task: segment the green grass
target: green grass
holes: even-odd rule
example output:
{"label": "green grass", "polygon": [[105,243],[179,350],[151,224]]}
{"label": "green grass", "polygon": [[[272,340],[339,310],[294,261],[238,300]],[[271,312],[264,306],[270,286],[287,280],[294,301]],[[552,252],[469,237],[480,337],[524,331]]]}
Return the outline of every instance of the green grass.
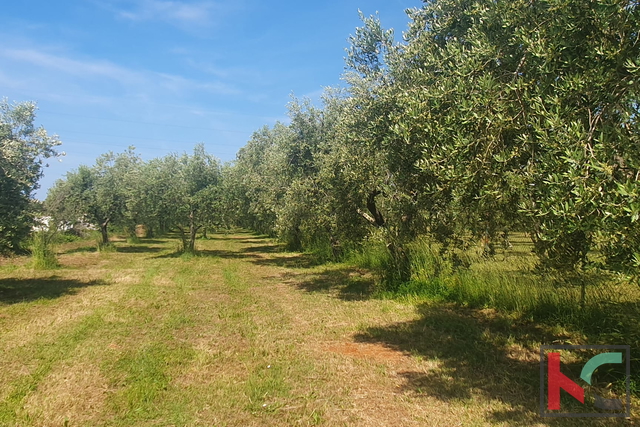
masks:
{"label": "green grass", "polygon": [[33,233],[33,234],[30,240],[29,245],[32,260],[31,264],[34,269],[43,270],[54,269],[59,267],[55,252],[55,247],[52,234],[49,232],[41,231]]}
{"label": "green grass", "polygon": [[[58,257],[61,267],[52,272],[33,270],[23,259],[4,260],[0,268],[0,426],[70,425],[113,426],[148,425],[204,426],[369,425],[433,425],[450,423],[452,413],[464,425],[531,425],[541,421],[537,417],[538,345],[545,343],[589,340],[597,335],[592,331],[529,321],[514,315],[506,298],[503,313],[469,308],[499,303],[478,292],[461,294],[466,285],[445,283],[459,291],[467,306],[438,290],[428,297],[380,299],[372,274],[343,262],[319,265],[306,254],[282,252],[266,238],[248,233],[216,234],[198,242],[200,252],[186,256],[173,253],[173,239],[142,239],[136,244],[115,237],[112,252],[90,252],[91,240],[63,243]],[[482,276],[486,271],[471,269],[468,273]],[[601,334],[599,340],[613,340],[618,338]],[[589,419],[586,425],[603,425]],[[571,420],[568,425],[584,425]]]}
{"label": "green grass", "polygon": [[[389,253],[380,243],[367,246],[349,261],[377,272],[378,281],[374,288],[374,296],[418,304],[425,302],[453,303],[460,307],[495,310],[515,324],[533,324],[545,325],[560,335],[565,335],[567,344],[629,344],[634,354],[640,346],[640,289],[624,277],[595,269],[570,274],[535,270],[536,261],[527,242],[519,236],[511,239],[515,246],[510,250],[505,250],[493,258],[485,259],[475,249],[456,253],[458,264],[440,255],[439,246],[426,240],[419,240],[410,245],[411,279],[404,282],[396,280],[389,270],[393,268]],[[632,391],[638,397],[636,383],[640,381],[640,358],[632,355]],[[625,388],[619,379],[614,386],[620,392]]]}
{"label": "green grass", "polygon": [[28,394],[36,390],[38,386],[58,361],[63,360],[77,347],[91,336],[98,329],[100,321],[100,315],[96,313],[85,318],[73,327],[63,331],[57,336],[54,346],[50,337],[41,337],[33,344],[28,352],[23,350],[16,353],[26,360],[33,360],[37,362],[37,367],[30,375],[21,377],[17,380],[9,384],[10,393],[0,404],[0,422],[8,424],[17,420],[23,401]]}
{"label": "green grass", "polygon": [[[613,274],[593,269],[571,275],[554,272],[538,272],[534,269],[536,260],[525,243],[515,237],[516,246],[491,259],[482,258],[476,249],[454,253],[454,257],[444,258],[439,251],[439,246],[424,239],[419,240],[408,246],[410,256],[411,280],[403,282],[396,280],[390,270],[394,269],[389,253],[381,243],[373,243],[353,255],[350,262],[378,273],[377,295],[387,298],[408,297],[448,301],[475,308],[492,308],[534,320],[560,322],[577,325],[592,322],[616,305],[635,304],[640,300],[640,293],[635,286]],[[584,284],[585,290],[584,297],[581,290]]]}

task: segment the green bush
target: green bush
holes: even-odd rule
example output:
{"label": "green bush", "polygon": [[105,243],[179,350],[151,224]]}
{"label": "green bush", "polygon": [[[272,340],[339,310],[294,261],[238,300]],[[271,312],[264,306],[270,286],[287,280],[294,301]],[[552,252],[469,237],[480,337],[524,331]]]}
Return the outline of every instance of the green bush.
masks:
{"label": "green bush", "polygon": [[82,239],[82,237],[76,234],[66,231],[68,232],[62,232],[55,235],[54,241],[59,244],[64,243],[66,243],[78,241]]}
{"label": "green bush", "polygon": [[400,286],[405,282],[404,277],[404,268],[407,265],[401,265],[392,253],[381,236],[373,236],[366,240],[360,248],[356,250],[351,250],[345,258],[346,261],[357,266],[371,270],[378,277],[376,292],[381,293],[388,292],[397,293]]}
{"label": "green bush", "polygon": [[142,243],[142,239],[140,238],[135,235],[134,235],[127,236],[127,240],[126,238],[127,243],[132,244],[138,244]]}

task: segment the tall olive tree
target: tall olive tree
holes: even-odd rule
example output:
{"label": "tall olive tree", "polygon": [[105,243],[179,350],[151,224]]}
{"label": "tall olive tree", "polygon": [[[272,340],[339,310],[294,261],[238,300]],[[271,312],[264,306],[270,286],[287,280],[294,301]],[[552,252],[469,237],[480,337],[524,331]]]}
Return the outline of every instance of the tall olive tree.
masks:
{"label": "tall olive tree", "polygon": [[184,154],[180,156],[174,154],[166,156],[161,160],[160,169],[169,180],[169,185],[162,199],[163,206],[166,207],[165,215],[170,224],[179,230],[182,242],[182,249],[187,252],[195,252],[195,243],[197,232],[217,215],[218,186],[221,179],[221,164],[214,156],[207,154],[203,144],[195,146],[193,155]]}
{"label": "tall olive tree", "polygon": [[28,235],[33,224],[33,213],[30,208],[33,193],[38,187],[38,181],[43,175],[44,159],[60,155],[54,148],[61,144],[56,135],[49,136],[43,128],[34,125],[36,107],[35,103],[29,102],[11,104],[3,98],[0,102],[0,253],[19,250],[21,241]]}
{"label": "tall olive tree", "polygon": [[404,196],[420,201],[431,231],[443,230],[493,237],[501,228],[524,227],[531,233],[538,256],[545,265],[570,269],[583,263],[597,236],[612,258],[631,259],[637,236],[635,222],[638,162],[637,147],[638,44],[637,31],[640,12],[637,3],[626,0],[606,1],[529,1],[437,0],[411,12],[412,22],[404,45],[390,57],[388,74],[375,86],[361,111],[372,117],[367,140],[386,155],[386,162]]}

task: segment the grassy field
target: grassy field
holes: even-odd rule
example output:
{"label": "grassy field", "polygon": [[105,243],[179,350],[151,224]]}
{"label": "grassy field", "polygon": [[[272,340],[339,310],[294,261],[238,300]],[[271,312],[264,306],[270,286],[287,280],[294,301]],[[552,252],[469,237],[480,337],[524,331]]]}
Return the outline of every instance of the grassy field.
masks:
{"label": "grassy field", "polygon": [[539,344],[564,343],[578,344],[585,338],[563,328],[529,323],[489,309],[466,309],[449,303],[371,298],[372,275],[345,264],[316,265],[304,254],[282,252],[268,239],[242,232],[198,241],[199,256],[175,256],[173,239],[144,239],[137,243],[115,242],[116,251],[97,253],[88,241],[63,244],[57,270],[33,270],[25,257],[0,262],[0,426],[325,426],[636,425],[638,400],[634,398],[632,419],[544,419],[539,417]]}

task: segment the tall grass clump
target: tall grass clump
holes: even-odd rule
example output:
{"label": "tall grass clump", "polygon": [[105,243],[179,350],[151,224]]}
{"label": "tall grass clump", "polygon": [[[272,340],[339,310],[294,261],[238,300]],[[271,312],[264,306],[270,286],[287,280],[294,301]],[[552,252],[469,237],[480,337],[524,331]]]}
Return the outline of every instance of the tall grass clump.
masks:
{"label": "tall grass clump", "polygon": [[126,242],[129,244],[140,244],[141,240],[137,233],[137,227],[125,226],[123,227],[122,228],[122,232],[126,238]]}
{"label": "tall grass clump", "polygon": [[128,235],[126,239],[126,242],[129,244],[138,244],[142,243],[142,239],[139,237],[135,235]]}
{"label": "tall grass clump", "polygon": [[188,260],[198,255],[198,251],[194,244],[193,249],[189,247],[189,243],[185,235],[181,235],[174,245],[174,253],[182,259],[184,260]]}
{"label": "tall grass clump", "polygon": [[101,233],[98,231],[92,231],[91,236],[94,242],[95,242],[96,248],[98,252],[115,252],[116,250],[115,246],[110,242],[105,243],[103,242]]}
{"label": "tall grass clump", "polygon": [[617,301],[615,293],[611,291],[610,285],[593,281],[586,286],[586,294],[582,293],[581,284],[555,280],[550,276],[524,272],[503,271],[497,270],[491,271],[472,271],[459,272],[451,277],[447,296],[449,300],[474,307],[485,307],[513,313],[536,320],[546,319],[561,323],[581,324],[602,316],[606,306]]}
{"label": "tall grass clump", "polygon": [[377,295],[386,298],[409,297],[451,302],[475,308],[490,308],[515,314],[520,317],[576,325],[587,325],[606,317],[614,305],[624,301],[624,294],[610,277],[594,272],[535,272],[528,257],[514,257],[500,261],[496,259],[485,259],[471,251],[442,252],[441,246],[426,239],[418,239],[407,246],[410,264],[410,280],[397,281],[391,255],[382,242],[370,241],[351,256],[350,261],[356,265],[372,270],[378,277]]}
{"label": "tall grass clump", "polygon": [[37,231],[32,234],[29,243],[29,247],[32,259],[31,264],[33,268],[42,270],[49,269],[53,269],[59,267],[59,264],[55,252],[54,233],[46,231]]}
{"label": "tall grass clump", "polygon": [[377,295],[385,297],[407,296],[418,297],[427,297],[439,299],[446,298],[449,292],[449,285],[450,279],[461,265],[465,264],[459,254],[449,254],[449,256],[443,256],[438,245],[432,244],[426,240],[419,239],[403,248],[408,259],[409,279],[406,279],[405,265],[399,265],[388,246],[380,239],[370,239],[363,245],[361,249],[351,254],[349,261],[357,266],[371,270],[378,276]]}
{"label": "tall grass clump", "polygon": [[305,244],[305,252],[311,255],[318,263],[322,263],[335,261],[339,260],[340,254],[336,248],[332,246],[330,241],[328,239],[318,238],[316,237],[309,242]]}
{"label": "tall grass clump", "polygon": [[[303,242],[304,252],[312,257],[313,261],[319,264],[323,263],[342,262],[352,260],[353,256],[360,253],[360,246],[348,241],[343,243],[333,238],[327,233],[318,233],[308,240]],[[283,248],[286,250],[286,246]]]}
{"label": "tall grass clump", "polygon": [[368,269],[378,276],[378,291],[392,291],[398,284],[397,276],[394,272],[394,268],[392,255],[385,245],[383,241],[376,239],[369,239],[364,242],[360,249],[351,251],[346,258],[348,262],[362,268]]}

